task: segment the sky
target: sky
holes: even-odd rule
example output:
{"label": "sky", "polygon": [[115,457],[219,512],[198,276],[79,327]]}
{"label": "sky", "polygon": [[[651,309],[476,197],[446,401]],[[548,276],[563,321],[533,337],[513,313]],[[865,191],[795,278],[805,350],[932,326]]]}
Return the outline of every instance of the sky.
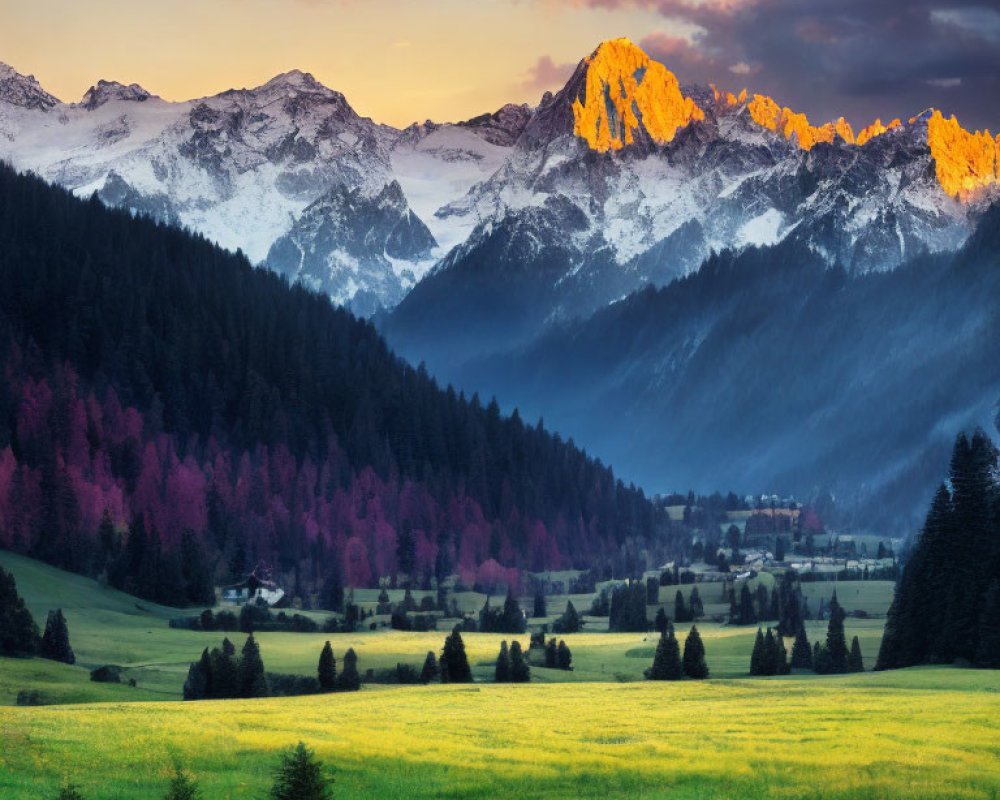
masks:
{"label": "sky", "polygon": [[64,101],[77,101],[98,78],[138,84],[169,100],[183,100],[261,84],[280,72],[301,68],[343,94],[359,113],[398,127],[420,120],[458,121],[515,101],[536,104],[545,90],[559,90],[579,60],[604,39],[629,37],[687,82],[713,82],[723,88],[765,93],[818,123],[843,115],[857,128],[876,118],[911,117],[930,105],[955,114],[968,127],[1000,127],[1000,0],[971,3],[917,0],[441,0],[91,0],[0,0],[0,60],[38,79],[44,88]]}

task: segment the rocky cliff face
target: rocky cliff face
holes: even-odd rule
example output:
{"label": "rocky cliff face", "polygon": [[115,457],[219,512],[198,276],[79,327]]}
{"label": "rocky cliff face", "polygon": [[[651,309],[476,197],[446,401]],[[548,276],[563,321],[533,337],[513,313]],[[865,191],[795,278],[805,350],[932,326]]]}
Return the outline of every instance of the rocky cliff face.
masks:
{"label": "rocky cliff face", "polygon": [[429,230],[410,208],[397,181],[392,181],[374,195],[365,194],[362,190],[336,186],[305,209],[290,231],[273,244],[266,259],[269,267],[342,303],[350,303],[359,314],[372,314],[382,306],[395,305],[417,280],[411,265],[429,262],[436,243]]}

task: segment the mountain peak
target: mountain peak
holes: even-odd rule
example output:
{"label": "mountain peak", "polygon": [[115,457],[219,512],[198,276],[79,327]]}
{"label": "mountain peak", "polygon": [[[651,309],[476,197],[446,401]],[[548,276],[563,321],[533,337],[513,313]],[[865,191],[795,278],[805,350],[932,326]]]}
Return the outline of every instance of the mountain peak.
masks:
{"label": "mountain peak", "polygon": [[285,88],[291,90],[312,92],[316,91],[333,92],[320,82],[311,74],[297,69],[293,69],[275,76],[258,88],[263,89]]}
{"label": "mountain peak", "polygon": [[692,99],[683,95],[676,77],[660,63],[652,60],[637,46],[625,37],[602,42],[579,66],[567,88],[573,86],[574,133],[587,141],[591,148],[602,152],[612,149],[616,150],[645,138],[659,145],[670,142],[678,130],[693,121],[704,119],[704,112]]}
{"label": "mountain peak", "polygon": [[33,75],[22,75],[9,65],[0,61],[0,101],[23,108],[47,110],[60,102],[57,98],[44,91]]}
{"label": "mountain peak", "polygon": [[90,87],[80,100],[80,105],[88,110],[93,110],[110,101],[143,102],[154,96],[138,84],[134,83],[126,85],[116,81],[106,81],[102,79],[98,81],[96,85]]}
{"label": "mountain peak", "polygon": [[927,111],[913,119],[927,122],[927,141],[935,163],[936,175],[943,189],[953,197],[965,198],[978,195],[982,191],[1000,188],[1000,134],[995,139],[988,130],[971,132],[962,128],[955,116],[946,118],[936,109]]}

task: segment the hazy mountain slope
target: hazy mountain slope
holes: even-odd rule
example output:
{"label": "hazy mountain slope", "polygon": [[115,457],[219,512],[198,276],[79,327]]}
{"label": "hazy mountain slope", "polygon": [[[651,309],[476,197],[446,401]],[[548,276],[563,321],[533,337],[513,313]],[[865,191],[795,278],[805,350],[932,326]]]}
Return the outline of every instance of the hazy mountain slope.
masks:
{"label": "hazy mountain slope", "polygon": [[904,524],[915,520],[940,474],[956,431],[975,425],[992,426],[1000,387],[1000,209],[985,217],[981,230],[958,256],[926,256],[892,272],[857,275],[826,267],[822,260],[796,243],[711,258],[698,273],[658,291],[642,291],[586,320],[564,325],[520,351],[466,366],[458,376],[463,385],[497,396],[526,415],[542,414],[556,430],[606,454],[651,491],[730,485],[748,491],[771,489],[806,495],[820,488],[830,488],[845,505],[864,509],[866,524]]}

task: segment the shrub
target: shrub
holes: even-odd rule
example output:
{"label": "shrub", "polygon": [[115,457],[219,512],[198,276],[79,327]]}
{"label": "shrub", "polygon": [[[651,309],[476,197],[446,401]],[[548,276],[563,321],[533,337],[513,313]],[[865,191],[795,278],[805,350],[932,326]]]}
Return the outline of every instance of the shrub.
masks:
{"label": "shrub", "polygon": [[94,682],[103,683],[121,683],[121,678],[122,668],[114,665],[104,665],[95,669],[90,672],[90,680]]}

